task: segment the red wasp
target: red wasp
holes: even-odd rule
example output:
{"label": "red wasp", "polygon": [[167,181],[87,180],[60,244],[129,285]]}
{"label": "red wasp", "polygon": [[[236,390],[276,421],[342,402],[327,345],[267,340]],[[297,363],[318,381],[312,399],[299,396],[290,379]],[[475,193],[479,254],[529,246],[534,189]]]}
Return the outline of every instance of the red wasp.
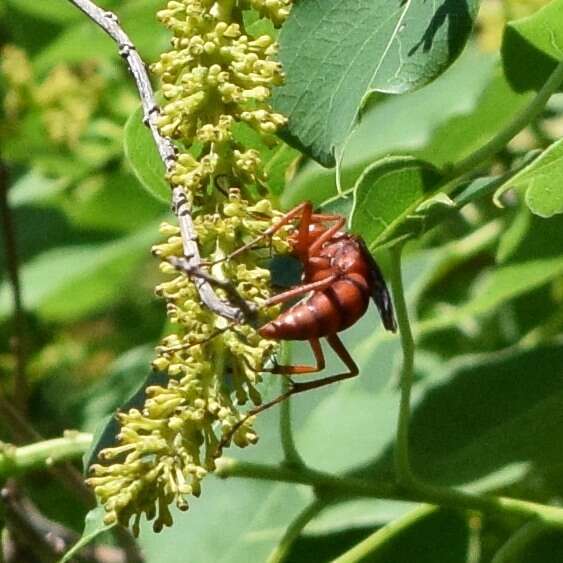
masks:
{"label": "red wasp", "polygon": [[291,221],[299,220],[295,233],[290,236],[292,253],[303,265],[302,284],[266,300],[265,307],[289,301],[304,294],[311,293],[309,297],[299,302],[259,329],[260,336],[276,340],[308,340],[312,348],[316,362],[316,366],[298,365],[278,365],[270,371],[287,376],[320,372],[325,368],[325,360],[319,339],[324,337],[349,370],[347,372],[307,382],[292,382],[289,390],[272,401],[252,409],[244,420],[295,394],[359,375],[359,369],[337,334],[357,322],[366,312],[370,299],[374,300],[386,329],[395,333],[396,325],[391,298],[381,272],[362,239],[343,230],[345,220],[344,216],[313,213],[312,202],[304,202],[285,214],[278,223],[267,230],[259,237],[235,251],[232,257],[248,249],[265,237],[270,237]]}

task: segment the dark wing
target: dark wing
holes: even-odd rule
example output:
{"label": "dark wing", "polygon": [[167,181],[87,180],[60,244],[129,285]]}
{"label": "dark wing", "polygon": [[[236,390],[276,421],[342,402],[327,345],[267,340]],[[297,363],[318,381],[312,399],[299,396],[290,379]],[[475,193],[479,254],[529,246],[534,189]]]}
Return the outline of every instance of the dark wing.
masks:
{"label": "dark wing", "polygon": [[396,332],[397,328],[392,300],[381,271],[375,260],[369,251],[364,241],[359,239],[363,254],[368,264],[373,283],[374,288],[371,296],[378,310],[384,326],[389,331]]}

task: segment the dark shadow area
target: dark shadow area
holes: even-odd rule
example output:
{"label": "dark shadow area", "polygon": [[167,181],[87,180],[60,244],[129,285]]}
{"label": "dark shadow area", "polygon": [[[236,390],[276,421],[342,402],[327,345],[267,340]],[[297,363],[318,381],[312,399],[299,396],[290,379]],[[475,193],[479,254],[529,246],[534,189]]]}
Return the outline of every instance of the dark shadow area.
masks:
{"label": "dark shadow area", "polygon": [[539,90],[554,70],[557,64],[556,60],[536,48],[528,42],[512,27],[506,26],[501,50],[504,72],[511,87],[517,92],[524,92],[530,90]]}
{"label": "dark shadow area", "polygon": [[422,37],[419,41],[407,54],[411,56],[421,49],[425,53],[431,50],[435,39],[438,32],[443,25],[448,25],[448,44],[450,57],[455,57],[462,49],[473,26],[473,17],[470,11],[466,0],[445,0],[435,13]]}

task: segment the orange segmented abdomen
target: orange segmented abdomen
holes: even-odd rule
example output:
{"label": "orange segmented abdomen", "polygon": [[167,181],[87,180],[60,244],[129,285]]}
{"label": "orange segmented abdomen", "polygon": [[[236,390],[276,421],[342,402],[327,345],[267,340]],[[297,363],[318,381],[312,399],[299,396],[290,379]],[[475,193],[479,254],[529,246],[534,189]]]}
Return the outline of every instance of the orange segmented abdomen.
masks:
{"label": "orange segmented abdomen", "polygon": [[347,328],[356,322],[366,311],[370,297],[370,289],[366,281],[360,276],[350,275],[336,280],[331,287],[322,291],[315,292],[312,296],[281,313],[279,317],[259,329],[259,333],[266,338],[281,340],[307,340],[311,338],[319,338],[334,334]]}

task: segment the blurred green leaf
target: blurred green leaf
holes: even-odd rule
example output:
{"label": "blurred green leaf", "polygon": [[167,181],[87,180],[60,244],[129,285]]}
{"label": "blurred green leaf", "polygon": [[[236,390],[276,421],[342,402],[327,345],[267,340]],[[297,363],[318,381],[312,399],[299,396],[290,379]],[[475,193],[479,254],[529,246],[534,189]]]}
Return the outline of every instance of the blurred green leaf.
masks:
{"label": "blurred green leaf", "polygon": [[147,377],[147,372],[150,368],[150,364],[154,356],[154,349],[150,346],[141,346],[128,351],[113,362],[106,377],[98,383],[87,389],[84,395],[85,405],[81,413],[82,420],[80,427],[84,432],[93,432],[100,427],[100,420],[113,413],[136,395],[143,382]]}
{"label": "blurred green leaf", "polygon": [[373,563],[412,563],[414,554],[416,554],[416,563],[458,563],[466,560],[469,537],[469,530],[466,516],[462,513],[449,510],[441,510],[429,505],[419,505],[397,522],[389,525],[391,526],[403,524],[404,528],[377,544],[377,548],[362,557],[361,561]]}
{"label": "blurred green leaf", "polygon": [[563,212],[563,140],[559,140],[551,145],[539,156],[535,160],[498,189],[495,195],[495,200],[498,205],[501,196],[508,190],[512,188],[522,191],[525,195],[524,199],[529,209],[538,216],[547,218]]}
{"label": "blurred green leaf", "polygon": [[[411,457],[415,472],[423,478],[444,485],[469,485],[478,491],[507,485],[521,478],[531,463],[541,466],[559,463],[562,452],[557,430],[563,422],[563,380],[557,376],[557,368],[563,360],[563,345],[523,350],[514,349],[488,354],[470,355],[451,362],[440,372],[415,386],[415,399],[411,421]],[[356,476],[374,479],[390,479],[393,473],[392,443],[371,463],[352,473]]]}
{"label": "blurred green leaf", "polygon": [[518,92],[532,89],[539,90],[552,72],[557,64],[563,57],[563,0],[553,0],[536,12],[527,17],[508,23],[504,33],[501,51],[505,72],[512,87]]}
{"label": "blurred green leaf", "polygon": [[149,563],[185,563],[188,554],[189,560],[199,563],[246,563],[256,561],[266,561],[270,552],[279,542],[288,524],[311,500],[312,495],[309,490],[297,488],[293,485],[259,481],[231,479],[223,481],[211,477],[204,482],[201,499],[193,499],[188,513],[174,512],[175,526],[156,534],[146,525],[141,527],[140,544]]}
{"label": "blurred green leaf", "polygon": [[[64,63],[74,63],[86,60],[111,58],[121,69],[125,63],[119,59],[117,45],[95,23],[91,21],[75,7],[69,4],[63,9],[72,16],[71,21],[77,21],[75,25],[67,27],[58,37],[38,53],[33,62],[36,69],[40,72],[44,72],[57,64]],[[115,11],[120,19],[121,23],[142,56],[151,59],[156,58],[166,47],[168,35],[163,26],[158,26],[156,20],[156,12],[164,6],[161,0],[136,0],[118,4]],[[60,6],[60,0],[50,0]],[[31,2],[31,4],[41,4],[41,2]]]}
{"label": "blurred green leaf", "polygon": [[140,106],[129,118],[126,124],[124,134],[124,142],[125,154],[133,170],[141,185],[153,196],[167,204],[170,200],[170,187],[165,178],[165,167],[160,157],[149,129],[144,125],[142,108]]}
{"label": "blurred green leaf", "polygon": [[131,232],[146,224],[151,223],[167,211],[167,207],[164,203],[150,196],[146,191],[138,189],[138,181],[133,175],[119,172],[110,175],[92,176],[77,189],[84,188],[79,197],[79,205],[74,201],[64,205],[68,216],[76,225],[82,228],[114,232]]}
{"label": "blurred green leaf", "polygon": [[[54,248],[43,253],[25,264],[21,270],[21,277],[25,303],[29,310],[35,311],[45,319],[63,321],[74,319],[93,311],[118,298],[120,294],[116,290],[128,277],[143,258],[148,256],[150,247],[158,232],[158,226],[153,224],[144,229],[120,240],[107,243],[82,245]],[[0,317],[4,318],[11,313],[11,293],[8,283],[4,282],[0,287]]]}
{"label": "blurred green leaf", "polygon": [[446,310],[418,323],[417,329],[425,334],[457,325],[467,319],[478,316],[495,313],[498,307],[506,302],[530,291],[552,280],[557,278],[563,274],[563,256],[512,263],[496,268],[494,272],[490,272],[477,282],[472,289],[474,297],[464,304],[458,307],[450,307]]}
{"label": "blurred green leaf", "polygon": [[557,280],[563,274],[563,256],[560,242],[563,238],[563,215],[557,215],[550,219],[541,219],[532,215],[529,220],[521,219],[522,223],[508,230],[499,248],[499,256],[503,264],[493,269],[485,270],[473,283],[469,300],[457,307],[449,304],[441,311],[419,322],[416,328],[425,334],[453,326],[473,317],[496,313],[503,303],[529,292],[553,280]]}
{"label": "blurred green leaf", "polygon": [[89,511],[85,519],[85,523],[83,532],[79,541],[67,551],[59,563],[67,563],[71,562],[73,557],[77,556],[81,549],[93,541],[96,537],[112,528],[115,524],[109,525],[104,523],[103,519],[105,515],[105,511],[103,506],[97,506],[97,507]]}
{"label": "blurred green leaf", "polygon": [[321,3],[311,0],[303,0],[294,6],[280,34],[280,57],[286,77],[284,85],[275,91],[273,104],[276,110],[289,117],[289,137],[323,165],[332,166],[340,158],[346,140],[370,94],[376,91],[398,94],[416,89],[431,81],[444,71],[460,53],[470,33],[478,7],[478,0],[446,0],[439,3],[391,2],[387,0],[368,1],[344,0],[327,0]]}
{"label": "blurred green leaf", "polygon": [[389,157],[377,162],[366,170],[359,179],[354,189],[354,203],[351,219],[351,230],[362,237],[372,252],[380,244],[383,239],[387,239],[427,196],[437,189],[442,178],[439,172],[431,164],[409,157]]}
{"label": "blurred green leaf", "polygon": [[[83,16],[69,3],[62,3],[58,0],[42,0],[38,1],[20,0],[5,0],[7,5],[36,18],[43,19],[55,23],[65,23],[78,20]],[[112,3],[106,1],[105,4]]]}
{"label": "blurred green leaf", "polygon": [[[342,164],[342,185],[347,188],[353,185],[366,167],[380,158],[390,154],[407,153],[441,167],[464,157],[487,141],[501,128],[511,121],[516,113],[528,102],[532,94],[520,95],[513,92],[502,73],[495,57],[483,55],[474,49],[467,49],[457,62],[437,80],[419,91],[396,97],[387,97],[366,112],[347,144]],[[313,162],[305,165],[287,187],[282,198],[282,205],[287,209],[308,198],[318,204],[337,194],[334,170],[328,170]]]}

